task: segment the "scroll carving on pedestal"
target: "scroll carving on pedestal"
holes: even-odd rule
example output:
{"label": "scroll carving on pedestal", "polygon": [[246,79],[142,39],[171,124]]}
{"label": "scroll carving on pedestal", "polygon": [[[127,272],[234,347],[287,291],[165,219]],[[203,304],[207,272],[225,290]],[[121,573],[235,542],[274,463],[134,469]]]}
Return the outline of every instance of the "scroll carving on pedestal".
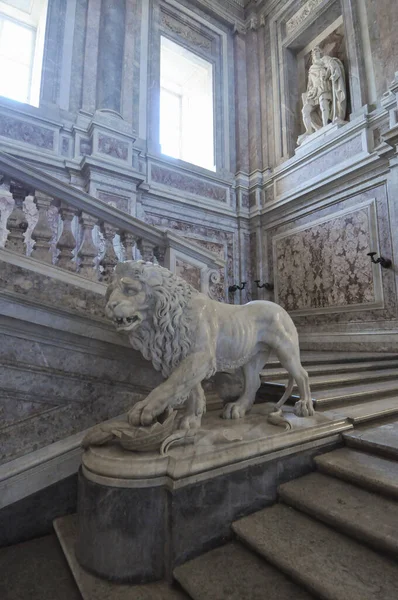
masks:
{"label": "scroll carving on pedestal", "polygon": [[347,106],[347,101],[346,78],[343,63],[337,58],[322,54],[320,47],[315,47],[312,51],[312,64],[309,68],[307,90],[302,96],[303,107],[302,110],[302,117],[306,132],[298,137],[298,145],[305,143],[312,134],[331,123],[343,123],[346,116]]}

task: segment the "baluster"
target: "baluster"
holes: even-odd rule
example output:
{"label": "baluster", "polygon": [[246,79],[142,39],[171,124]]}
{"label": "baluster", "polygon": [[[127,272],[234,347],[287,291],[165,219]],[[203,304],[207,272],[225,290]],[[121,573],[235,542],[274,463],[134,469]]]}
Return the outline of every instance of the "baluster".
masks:
{"label": "baluster", "polygon": [[117,228],[110,225],[106,223],[102,223],[100,228],[101,232],[104,237],[105,241],[105,252],[100,264],[103,268],[102,277],[101,275],[102,281],[107,283],[111,280],[113,273],[114,268],[118,262],[118,258],[115,251],[113,244],[113,240],[117,232]]}
{"label": "baluster", "polygon": [[97,219],[89,214],[83,212],[80,217],[79,221],[83,230],[82,242],[78,251],[78,256],[80,259],[80,265],[79,274],[89,279],[93,280],[97,279],[97,270],[93,260],[98,256],[98,250],[94,243],[92,234],[94,228],[97,223]]}
{"label": "baluster", "polygon": [[76,247],[76,240],[72,230],[72,221],[78,210],[61,203],[59,209],[59,213],[63,223],[63,227],[61,235],[56,245],[57,249],[60,251],[58,257],[57,266],[70,271],[76,271],[76,261],[74,260],[73,253]]}
{"label": "baluster", "polygon": [[157,246],[154,250],[154,254],[160,266],[164,266],[165,263],[166,247]]}
{"label": "baluster", "polygon": [[35,245],[32,251],[32,257],[47,263],[52,263],[52,254],[50,250],[50,243],[53,236],[53,233],[48,220],[48,210],[52,202],[52,197],[40,192],[36,192],[34,199],[34,201],[38,209],[38,220],[32,232],[31,237],[35,241]]}
{"label": "baluster", "polygon": [[154,256],[154,248],[155,248],[154,244],[150,242],[143,239],[140,239],[137,244],[137,246],[140,252],[142,259],[147,262],[153,262]]}
{"label": "baluster", "polygon": [[132,260],[133,256],[133,249],[137,241],[137,237],[133,234],[128,232],[123,232],[121,235],[121,241],[124,247],[124,260]]}
{"label": "baluster", "polygon": [[29,190],[17,183],[10,183],[10,191],[14,200],[14,207],[8,218],[6,226],[9,231],[8,237],[5,244],[5,248],[9,249],[24,255],[26,254],[26,245],[24,235],[28,227],[28,222],[23,209],[23,204],[25,199],[29,194]]}

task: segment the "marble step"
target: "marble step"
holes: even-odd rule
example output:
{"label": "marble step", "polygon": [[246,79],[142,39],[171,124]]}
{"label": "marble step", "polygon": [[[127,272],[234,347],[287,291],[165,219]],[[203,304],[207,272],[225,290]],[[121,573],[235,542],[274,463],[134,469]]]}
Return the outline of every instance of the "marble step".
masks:
{"label": "marble step", "polygon": [[[398,369],[398,359],[393,360],[375,361],[366,361],[358,363],[343,363],[307,365],[306,369],[310,377],[312,376],[334,374],[368,371],[390,369]],[[277,368],[274,367],[268,368],[268,364],[261,373],[262,378],[267,381],[280,380],[286,377],[286,371],[283,367]]]}
{"label": "marble step", "polygon": [[377,553],[373,550],[317,521],[283,504],[277,504],[246,517],[234,523],[232,527],[239,538],[294,580],[306,587],[308,591],[325,600],[396,600],[398,585],[398,565],[388,558]]}
{"label": "marble step", "polygon": [[[333,364],[340,363],[351,363],[372,362],[376,362],[388,360],[398,360],[398,353],[352,352],[321,352],[301,351],[301,361],[303,365]],[[281,367],[277,357],[272,355],[268,364],[271,367]]]}
{"label": "marble step", "polygon": [[363,429],[358,429],[354,430],[348,434],[343,434],[344,440],[348,446],[367,452],[380,454],[398,461],[398,421],[377,425]]}
{"label": "marble step", "polygon": [[174,576],[180,584],[188,593],[193,600],[311,600],[311,596],[303,589],[286,577],[283,573],[237,542],[232,542],[211,551],[178,567],[174,571]]}
{"label": "marble step", "polygon": [[347,386],[335,387],[328,389],[313,390],[312,396],[315,400],[318,407],[358,401],[368,401],[375,400],[380,397],[387,397],[390,395],[398,394],[398,381],[394,379],[387,381],[380,381],[365,383],[363,384],[359,383],[354,386],[351,385]]}
{"label": "marble step", "polygon": [[[190,600],[184,592],[163,581],[152,583],[137,585],[119,583],[105,580],[94,575],[83,569],[77,561],[74,550],[77,537],[77,515],[70,515],[68,516],[59,518],[54,521],[54,528],[76,583],[84,600]],[[58,600],[58,596],[55,595],[48,600]]]}
{"label": "marble step", "polygon": [[372,454],[344,447],[322,455],[315,457],[315,462],[319,471],[328,475],[330,475],[355,484],[367,489],[392,497],[398,500],[398,462]]}
{"label": "marble step", "polygon": [[[398,388],[398,369],[383,369],[364,372],[340,374],[318,375],[310,377],[310,381],[311,391],[334,387],[351,386],[365,382],[371,382],[393,380],[397,381],[397,390]],[[280,380],[275,380],[276,383],[282,384],[286,384],[288,375],[285,371],[285,377]],[[267,378],[261,377],[262,381],[267,382]],[[293,390],[297,390],[297,386],[295,385]]]}
{"label": "marble step", "polygon": [[337,405],[334,407],[319,405],[317,402],[315,405],[318,411],[333,418],[339,418],[343,417],[347,418],[355,425],[391,416],[398,415],[398,395],[380,399],[373,401],[365,401],[361,403],[353,404],[349,402],[345,405]]}
{"label": "marble step", "polygon": [[81,596],[71,574],[55,535],[51,534],[0,549],[0,600],[81,600]]}
{"label": "marble step", "polygon": [[278,489],[279,495],[283,502],[331,526],[336,529],[361,541],[376,549],[398,556],[398,504],[394,499],[389,499],[346,482],[327,475],[315,472],[281,485]]}

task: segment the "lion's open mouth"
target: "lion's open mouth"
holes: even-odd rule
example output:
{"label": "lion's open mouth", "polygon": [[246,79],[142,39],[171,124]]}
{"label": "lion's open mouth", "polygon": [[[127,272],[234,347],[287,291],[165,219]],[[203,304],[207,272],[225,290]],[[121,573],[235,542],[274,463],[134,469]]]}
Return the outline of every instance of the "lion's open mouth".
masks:
{"label": "lion's open mouth", "polygon": [[114,320],[117,329],[121,329],[126,330],[131,329],[136,325],[137,325],[140,320],[139,316],[135,315],[131,317],[115,317]]}

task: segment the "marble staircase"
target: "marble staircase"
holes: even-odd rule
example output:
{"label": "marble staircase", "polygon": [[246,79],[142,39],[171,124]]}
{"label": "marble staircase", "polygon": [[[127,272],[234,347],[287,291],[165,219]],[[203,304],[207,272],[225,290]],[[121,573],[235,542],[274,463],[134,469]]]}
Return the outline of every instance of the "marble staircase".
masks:
{"label": "marble staircase", "polygon": [[[388,378],[388,372],[398,370],[398,356],[390,354],[328,353],[302,352],[302,359],[314,382],[317,377],[334,378],[334,383],[325,388],[312,386],[318,412],[342,414],[354,427],[342,435],[343,446],[315,458],[316,471],[279,486],[279,503],[237,520],[232,527],[235,539],[176,568],[174,572],[175,582],[131,586],[107,582],[84,571],[77,562],[72,551],[76,534],[76,517],[72,515],[56,520],[55,528],[67,559],[52,549],[56,540],[54,534],[0,550],[0,572],[5,575],[0,583],[0,599],[15,600],[28,597],[32,600],[46,599],[59,584],[58,597],[81,598],[85,600],[190,600],[308,600],[315,598],[326,600],[395,600],[398,587],[398,483],[398,379]],[[286,374],[274,359],[263,373],[264,388],[274,388],[279,395],[286,382]],[[41,551],[54,557],[51,582],[44,581],[36,558]],[[22,564],[32,578],[17,575]],[[364,382],[364,375],[377,378]],[[220,408],[215,401],[210,410]]]}
{"label": "marble staircase", "polygon": [[[317,411],[338,414],[347,418],[354,423],[359,423],[390,415],[398,414],[398,355],[394,354],[346,353],[320,353],[302,352],[302,359],[303,365],[309,373],[312,394]],[[284,389],[286,382],[286,372],[275,359],[270,362],[261,374],[262,383],[265,393]],[[291,401],[296,402],[297,387],[294,387]]]}
{"label": "marble staircase", "polygon": [[279,503],[236,521],[233,525],[235,540],[175,569],[175,577],[193,600],[258,599],[277,600],[297,600],[315,598],[326,600],[395,600],[398,586],[398,420],[360,427],[344,435],[346,446],[315,458],[318,471],[281,485],[279,489]]}

